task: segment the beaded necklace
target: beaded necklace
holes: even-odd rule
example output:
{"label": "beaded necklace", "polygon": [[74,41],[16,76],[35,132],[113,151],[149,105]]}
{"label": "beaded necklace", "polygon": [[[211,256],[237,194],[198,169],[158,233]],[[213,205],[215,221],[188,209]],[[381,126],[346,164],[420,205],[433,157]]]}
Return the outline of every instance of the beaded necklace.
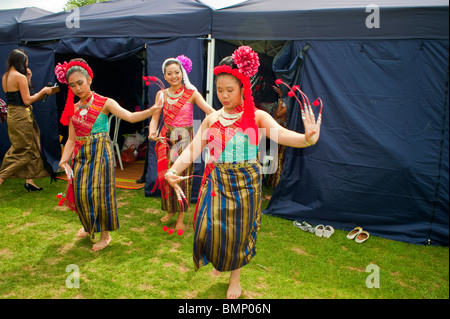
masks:
{"label": "beaded necklace", "polygon": [[232,124],[243,115],[243,111],[236,113],[228,113],[222,108],[218,117],[218,119],[222,125],[222,126],[226,127],[231,125]]}

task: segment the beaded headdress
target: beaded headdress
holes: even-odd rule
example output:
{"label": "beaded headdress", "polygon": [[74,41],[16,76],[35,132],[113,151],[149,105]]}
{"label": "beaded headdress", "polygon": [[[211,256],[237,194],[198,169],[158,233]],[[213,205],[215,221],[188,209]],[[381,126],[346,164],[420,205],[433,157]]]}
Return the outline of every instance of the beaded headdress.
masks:
{"label": "beaded headdress", "polygon": [[169,58],[164,61],[162,65],[162,70],[163,74],[164,74],[166,66],[169,64],[174,62],[181,65],[181,68],[183,76],[183,80],[185,85],[187,89],[192,90],[197,90],[195,86],[190,83],[188,76],[192,69],[192,63],[191,59],[186,56],[182,55],[180,55],[175,58]]}
{"label": "beaded headdress", "polygon": [[[82,61],[77,60],[73,60],[69,62],[64,62],[63,64],[59,63],[55,68],[55,74],[59,82],[63,84],[68,84],[67,79],[67,74],[70,68],[76,66],[81,67],[86,70],[90,78],[93,79],[93,74],[92,70],[89,65]],[[74,112],[74,94],[70,87],[68,89],[68,93],[64,110],[61,116],[60,122],[65,126],[69,125],[69,119],[73,116]]]}

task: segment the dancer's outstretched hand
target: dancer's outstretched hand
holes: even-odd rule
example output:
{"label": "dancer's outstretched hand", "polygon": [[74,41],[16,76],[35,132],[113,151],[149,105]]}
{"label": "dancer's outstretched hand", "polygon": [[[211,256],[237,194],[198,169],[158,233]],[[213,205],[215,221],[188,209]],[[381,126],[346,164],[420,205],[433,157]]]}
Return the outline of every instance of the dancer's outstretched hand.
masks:
{"label": "dancer's outstretched hand", "polygon": [[302,119],[304,124],[305,130],[305,139],[308,144],[312,145],[316,144],[319,138],[320,134],[320,130],[322,119],[322,104],[317,120],[316,119],[313,111],[311,105],[304,104],[304,108],[302,110]]}

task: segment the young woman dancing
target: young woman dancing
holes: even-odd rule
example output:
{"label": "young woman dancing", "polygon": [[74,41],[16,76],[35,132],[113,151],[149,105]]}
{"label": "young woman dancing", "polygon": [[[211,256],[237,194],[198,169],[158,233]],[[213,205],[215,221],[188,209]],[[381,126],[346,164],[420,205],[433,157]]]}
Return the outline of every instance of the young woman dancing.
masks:
{"label": "young woman dancing", "polygon": [[206,145],[210,151],[210,158],[206,166],[199,197],[194,218],[195,232],[193,251],[193,260],[196,271],[211,261],[215,272],[230,271],[229,285],[226,298],[235,299],[241,295],[240,276],[242,267],[249,263],[256,252],[256,239],[261,220],[261,164],[256,160],[258,143],[263,133],[276,142],[291,147],[302,148],[316,144],[320,134],[321,116],[317,122],[310,106],[306,111],[303,118],[306,133],[302,134],[282,128],[266,111],[255,109],[251,89],[250,79],[257,71],[260,62],[257,54],[249,47],[244,46],[238,48],[231,57],[226,58],[215,68],[217,96],[224,107],[205,118],[193,141],[166,173],[166,179],[180,197],[184,196],[178,182],[185,180],[178,173],[182,171],[200,155]]}
{"label": "young woman dancing", "polygon": [[[163,124],[158,135],[158,126],[161,110],[157,110],[151,120],[149,127],[149,139],[156,141],[155,151],[157,156],[157,181],[153,190],[159,187],[161,194],[161,208],[168,213],[160,219],[163,223],[167,222],[178,212],[177,220],[173,228],[181,231],[185,229],[184,219],[184,215],[189,207],[192,187],[192,181],[187,179],[180,183],[187,200],[187,205],[181,205],[165,180],[164,176],[168,169],[185,148],[187,148],[193,137],[193,107],[195,103],[205,114],[210,114],[215,111],[212,107],[208,105],[201,95],[189,81],[188,74],[192,68],[192,61],[187,57],[182,55],[175,58],[170,58],[164,61],[162,68],[165,80],[169,83],[170,87],[157,93],[157,99],[164,99],[163,114]],[[194,166],[193,164],[184,168],[180,173],[183,176],[188,176],[193,174]]]}
{"label": "young woman dancing", "polygon": [[[97,251],[103,249],[108,246],[111,240],[110,232],[119,228],[115,186],[114,151],[108,131],[108,115],[112,113],[124,120],[132,123],[141,121],[153,115],[156,110],[162,107],[162,101],[143,111],[133,113],[123,108],[113,99],[102,96],[90,90],[94,74],[85,60],[75,58],[68,63],[58,64],[55,70],[58,80],[69,85],[69,90],[65,108],[61,118],[61,124],[69,126],[69,135],[59,165],[65,169],[69,182],[66,205],[77,212],[83,227],[79,230],[77,235],[81,238],[89,236],[94,237],[94,232],[101,232],[100,240],[93,245],[92,250]],[[79,98],[79,102],[74,104],[74,95]]]}

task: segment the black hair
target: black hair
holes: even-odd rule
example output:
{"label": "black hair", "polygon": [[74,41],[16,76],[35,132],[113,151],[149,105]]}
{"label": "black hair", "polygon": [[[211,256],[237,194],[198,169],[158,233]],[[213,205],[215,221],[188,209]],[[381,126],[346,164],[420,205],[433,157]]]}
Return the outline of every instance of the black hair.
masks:
{"label": "black hair", "polygon": [[7,72],[11,67],[13,67],[20,73],[26,76],[27,74],[27,65],[28,57],[26,53],[23,49],[15,49],[10,52],[6,64],[6,68]]}
{"label": "black hair", "polygon": [[[219,66],[226,65],[231,67],[231,69],[238,69],[237,65],[235,64],[233,59],[232,56],[227,56],[220,61]],[[228,73],[220,73],[216,75],[216,81],[219,76],[227,74]],[[239,79],[235,78],[238,83],[239,83],[242,88],[243,86]]]}
{"label": "black hair", "polygon": [[227,65],[231,67],[233,69],[237,69],[237,65],[235,64],[233,59],[232,56],[228,56],[224,58],[220,61],[219,66],[223,65]]}
{"label": "black hair", "polygon": [[[82,67],[80,66],[74,65],[76,66],[73,66],[67,70],[66,77],[67,80],[72,73],[77,72],[79,72],[80,73],[88,79],[90,77],[88,71]],[[75,58],[69,61],[70,62],[76,61],[85,63],[87,66],[88,64],[84,59],[80,58]]]}

